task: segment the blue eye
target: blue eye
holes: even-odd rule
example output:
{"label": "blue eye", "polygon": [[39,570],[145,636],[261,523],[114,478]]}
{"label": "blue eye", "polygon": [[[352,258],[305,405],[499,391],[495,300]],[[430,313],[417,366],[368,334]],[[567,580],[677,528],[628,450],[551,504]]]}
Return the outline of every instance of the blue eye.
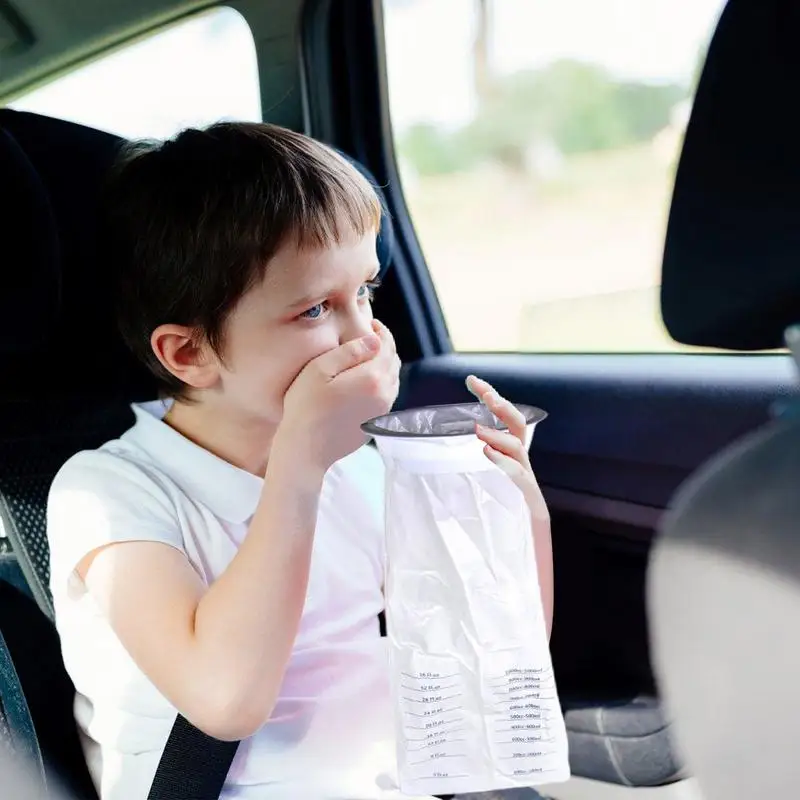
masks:
{"label": "blue eye", "polygon": [[[360,286],[358,290],[357,297],[358,301],[364,301],[371,302],[374,298],[375,291],[380,285],[380,280],[376,280],[365,283]],[[301,318],[312,321],[320,320],[328,310],[329,301],[317,304],[308,309],[300,315]]]}
{"label": "blue eye", "polygon": [[376,280],[364,284],[360,287],[359,294],[359,299],[367,299],[371,301],[374,299],[375,293],[380,286],[380,281],[376,279]]}
{"label": "blue eye", "polygon": [[308,319],[317,319],[321,316],[324,311],[324,307],[323,304],[317,304],[303,313],[302,316]]}

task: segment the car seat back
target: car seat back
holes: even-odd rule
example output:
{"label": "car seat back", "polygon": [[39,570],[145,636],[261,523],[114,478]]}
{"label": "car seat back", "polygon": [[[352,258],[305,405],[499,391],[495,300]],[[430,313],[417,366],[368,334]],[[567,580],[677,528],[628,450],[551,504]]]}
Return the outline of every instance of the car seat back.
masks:
{"label": "car seat back", "polygon": [[[110,164],[116,150],[116,138],[98,133],[94,148],[81,127],[3,109],[0,113],[0,167],[6,207],[14,210],[2,223],[7,250],[0,277],[0,525],[31,593],[22,592],[12,573],[0,585],[0,627],[14,668],[2,673],[4,696],[26,698],[35,739],[21,722],[23,715],[4,707],[5,718],[17,741],[28,741],[28,750],[41,752],[41,777],[48,783],[59,782],[78,799],[96,797],[85,766],[72,712],[73,688],[63,669],[57,636],[51,624],[52,608],[48,586],[49,562],[45,525],[46,498],[51,480],[64,461],[80,449],[98,445],[127,428],[130,411],[114,384],[112,369],[107,392],[100,388],[108,372],[102,369],[94,347],[85,347],[91,324],[108,313],[102,294],[103,278],[93,279],[88,264],[100,271],[92,224],[100,187],[99,172]],[[80,281],[64,280],[72,273],[84,276]]]}
{"label": "car seat back", "polygon": [[50,481],[61,464],[77,450],[96,446],[125,429],[131,419],[127,404],[132,394],[152,393],[152,383],[133,360],[114,331],[111,291],[112,281],[111,256],[100,250],[97,228],[102,181],[121,143],[117,137],[46,117],[0,109],[0,127],[6,152],[4,160],[15,183],[3,181],[8,199],[16,208],[15,219],[9,223],[13,256],[6,261],[0,276],[0,433],[0,519],[38,604],[52,618],[52,606],[48,590],[49,564],[44,515]]}
{"label": "car seat back", "polygon": [[724,452],[697,474],[680,492],[666,521],[653,556],[649,588],[654,650],[662,693],[674,715],[677,737],[705,800],[747,800],[754,797],[794,797],[800,784],[800,762],[796,756],[800,717],[796,712],[797,678],[800,673],[800,639],[795,635],[800,612],[800,417],[775,422]]}

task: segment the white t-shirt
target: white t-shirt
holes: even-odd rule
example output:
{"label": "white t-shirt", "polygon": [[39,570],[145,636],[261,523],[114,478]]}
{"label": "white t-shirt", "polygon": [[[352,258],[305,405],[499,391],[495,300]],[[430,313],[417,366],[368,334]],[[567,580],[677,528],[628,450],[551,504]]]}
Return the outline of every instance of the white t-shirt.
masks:
{"label": "white t-shirt", "polygon": [[[48,506],[48,535],[51,557],[51,586],[65,666],[77,689],[75,710],[88,761],[102,800],[144,800],[177,712],[133,662],[74,569],[87,553],[107,543],[134,540],[160,541],[183,552],[208,585],[224,571],[244,539],[264,481],[233,466],[186,439],[161,420],[167,406],[159,402],[134,407],[137,423],[121,437],[94,451],[81,452],[67,462],[53,481]],[[275,710],[268,724],[239,747],[222,796],[226,800],[370,800],[397,797],[394,735],[386,652],[376,619],[383,606],[382,460],[373,449],[365,447],[334,465],[327,473],[321,495],[308,592],[300,629]]]}

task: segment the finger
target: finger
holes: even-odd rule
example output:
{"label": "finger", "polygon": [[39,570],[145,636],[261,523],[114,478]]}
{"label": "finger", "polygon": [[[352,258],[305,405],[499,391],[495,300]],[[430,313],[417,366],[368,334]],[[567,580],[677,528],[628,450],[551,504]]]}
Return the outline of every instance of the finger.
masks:
{"label": "finger", "polygon": [[524,443],[526,439],[527,423],[525,416],[514,404],[499,395],[495,394],[487,404],[490,409],[508,428],[509,432],[521,442]]}
{"label": "finger", "polygon": [[521,491],[531,511],[532,517],[536,519],[549,521],[549,513],[546,502],[533,472],[523,467],[514,459],[488,445],[484,447],[484,455],[508,476]]}
{"label": "finger", "polygon": [[385,384],[388,386],[388,391],[396,396],[397,391],[399,390],[401,366],[400,359],[395,353],[382,372]]}
{"label": "finger", "polygon": [[372,327],[374,332],[380,339],[383,346],[396,353],[396,343],[392,334],[388,327],[378,320],[373,318],[372,323]]}
{"label": "finger", "polygon": [[372,359],[380,352],[381,342],[378,336],[374,334],[369,334],[363,337],[349,341],[319,356],[317,360],[318,366],[327,377],[331,380],[342,373]]}
{"label": "finger", "polygon": [[483,397],[488,391],[493,391],[493,387],[486,381],[474,375],[469,375],[466,380],[466,386],[471,393],[476,396],[478,400],[483,401]]}
{"label": "finger", "polygon": [[379,360],[383,368],[390,376],[398,376],[401,367],[401,363],[397,353],[394,339],[389,329],[378,320],[373,320],[373,328],[381,340],[382,345]]}
{"label": "finger", "polygon": [[526,469],[530,469],[530,463],[528,453],[523,441],[510,433],[494,429],[479,425],[476,425],[476,435],[493,449],[515,460]]}
{"label": "finger", "polygon": [[487,444],[484,448],[484,452],[487,458],[497,466],[513,480],[518,483],[525,475],[527,470],[515,459]]}
{"label": "finger", "polygon": [[402,367],[402,363],[398,355],[395,353],[391,361],[390,373],[394,379],[399,381],[400,374]]}
{"label": "finger", "polygon": [[382,352],[378,357],[364,362],[346,371],[338,380],[346,381],[351,391],[355,391],[364,396],[377,396],[388,398],[390,408],[395,401],[399,393],[400,379],[400,358],[395,354],[391,354],[388,360]]}
{"label": "finger", "polygon": [[507,426],[510,432],[522,442],[526,440],[527,422],[524,414],[512,403],[504,398],[487,382],[471,374],[467,380],[467,386],[495,416]]}

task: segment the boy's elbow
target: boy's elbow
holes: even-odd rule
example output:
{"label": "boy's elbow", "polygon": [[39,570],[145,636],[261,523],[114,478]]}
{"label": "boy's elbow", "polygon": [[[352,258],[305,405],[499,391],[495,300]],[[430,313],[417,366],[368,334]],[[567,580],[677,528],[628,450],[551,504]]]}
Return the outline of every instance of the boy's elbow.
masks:
{"label": "boy's elbow", "polygon": [[274,700],[268,704],[255,702],[251,696],[245,699],[238,696],[231,696],[227,693],[216,691],[214,697],[206,697],[202,707],[187,717],[188,721],[202,732],[211,737],[223,741],[241,741],[254,735],[268,721],[274,706]]}
{"label": "boy's elbow", "polygon": [[255,734],[262,725],[254,725],[248,720],[233,719],[229,718],[218,719],[209,715],[203,715],[194,720],[189,720],[193,726],[209,737],[217,740],[229,742],[236,742],[244,740]]}
{"label": "boy's elbow", "polygon": [[266,722],[268,718],[254,717],[253,713],[241,714],[219,714],[204,712],[188,720],[195,727],[203,733],[215,739],[223,741],[242,741],[254,735]]}

